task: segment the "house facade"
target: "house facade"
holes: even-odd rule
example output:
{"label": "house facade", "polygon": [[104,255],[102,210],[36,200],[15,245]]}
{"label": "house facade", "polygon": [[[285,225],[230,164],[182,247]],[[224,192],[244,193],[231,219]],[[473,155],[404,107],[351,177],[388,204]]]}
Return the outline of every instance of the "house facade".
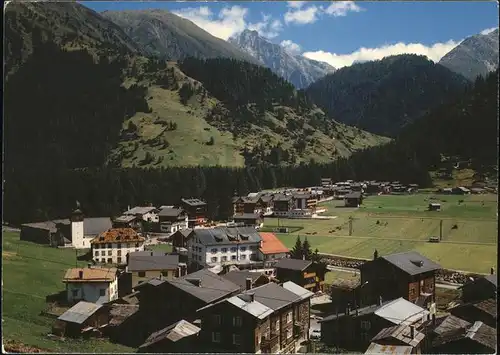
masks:
{"label": "house facade", "polygon": [[278,194],[273,197],[273,215],[277,217],[283,217],[285,218],[289,216],[291,210],[293,210],[294,206],[294,200],[293,196],[289,195]]}
{"label": "house facade", "polygon": [[207,203],[199,199],[192,198],[188,199],[181,199],[180,206],[187,213],[188,217],[188,227],[193,228],[196,226],[202,226],[207,223]]}
{"label": "house facade", "polygon": [[152,206],[147,206],[143,207],[139,206],[137,206],[130,209],[123,213],[123,215],[128,216],[134,216],[141,219],[143,221],[155,223],[158,223],[159,221],[158,213],[158,209]]}
{"label": "house facade", "polygon": [[311,261],[307,260],[287,258],[281,258],[274,266],[276,270],[276,277],[281,282],[290,281],[312,292],[324,291],[324,277],[318,274],[316,268],[316,264]]}
{"label": "house facade", "polygon": [[136,231],[130,228],[114,228],[102,233],[91,241],[93,259],[96,263],[109,264],[126,264],[127,260],[126,258],[129,253],[133,252],[144,251],[145,238],[138,235]]}
{"label": "house facade", "polygon": [[274,233],[265,232],[261,232],[260,235],[262,240],[259,249],[258,258],[266,263],[273,264],[282,258],[286,258],[289,252],[289,249],[285,247],[283,243],[278,239]]}
{"label": "house facade", "polygon": [[141,283],[153,278],[164,278],[168,280],[183,276],[187,274],[187,266],[179,261],[179,255],[170,255],[163,252],[145,251],[140,252],[132,252],[128,254],[127,272],[131,273],[132,279],[132,288],[134,288]]}
{"label": "house facade", "polygon": [[261,228],[263,225],[263,219],[259,213],[240,213],[242,214],[237,214],[233,215],[233,221],[235,224],[244,226],[253,227],[257,229]]}
{"label": "house facade", "polygon": [[179,208],[169,207],[165,207],[158,212],[158,216],[160,225],[160,232],[172,234],[179,230],[183,230],[188,228],[188,215],[183,209]]}
{"label": "house facade", "polygon": [[195,229],[192,236],[187,240],[188,258],[189,262],[204,267],[227,263],[238,264],[242,263],[247,264],[258,261],[257,253],[260,246],[261,238],[258,232],[252,227],[236,227],[232,228],[224,227],[219,227],[208,229]]}
{"label": "house facade", "polygon": [[103,303],[110,302],[118,298],[118,273],[116,268],[86,267],[88,268],[76,268],[68,269],[65,274],[62,281],[66,286],[67,300],[70,304],[83,301],[102,304]]}
{"label": "house facade", "polygon": [[352,192],[350,193],[345,195],[344,197],[345,207],[359,207],[362,203],[363,197],[361,192]]}

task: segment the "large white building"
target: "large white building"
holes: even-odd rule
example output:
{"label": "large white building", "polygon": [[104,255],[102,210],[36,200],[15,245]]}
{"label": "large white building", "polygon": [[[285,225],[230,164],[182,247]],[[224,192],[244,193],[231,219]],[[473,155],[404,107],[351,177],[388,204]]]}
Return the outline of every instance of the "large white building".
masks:
{"label": "large white building", "polygon": [[226,227],[218,227],[209,229],[194,229],[192,236],[187,240],[188,260],[191,263],[195,263],[201,266],[214,266],[220,264],[246,264],[259,261],[259,250],[261,242],[261,237],[254,227],[236,227],[232,228]]}
{"label": "large white building", "polygon": [[130,228],[114,228],[102,233],[91,241],[93,260],[98,263],[105,264],[127,264],[127,255],[131,252],[144,251],[145,238],[138,235],[137,232]]}
{"label": "large white building", "polygon": [[101,304],[115,300],[118,298],[118,274],[116,268],[89,267],[85,268],[76,268],[68,269],[63,279],[63,283],[66,283],[67,299],[69,303],[75,303],[83,300],[89,302]]}

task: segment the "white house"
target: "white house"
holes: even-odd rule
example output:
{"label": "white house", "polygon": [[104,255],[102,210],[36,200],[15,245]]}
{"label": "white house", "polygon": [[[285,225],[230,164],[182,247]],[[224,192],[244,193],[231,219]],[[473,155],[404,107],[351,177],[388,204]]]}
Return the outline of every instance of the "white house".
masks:
{"label": "white house", "polygon": [[132,216],[139,217],[144,221],[150,222],[157,223],[159,222],[158,209],[154,207],[150,206],[151,207],[141,207],[137,206],[123,213],[123,215],[128,216]]}
{"label": "white house", "polygon": [[85,268],[76,268],[68,269],[63,279],[63,283],[66,283],[67,299],[69,303],[75,303],[83,300],[89,302],[100,304],[112,301],[118,299],[118,273],[116,268],[89,267]]}
{"label": "white house", "polygon": [[195,263],[202,266],[214,266],[218,264],[243,264],[255,262],[259,260],[258,253],[260,246],[261,238],[258,232],[252,227],[218,227],[209,229],[195,229],[192,236],[187,241],[188,257],[189,263]]}
{"label": "white house", "polygon": [[114,228],[102,233],[91,241],[93,260],[98,263],[117,264],[127,264],[127,256],[129,252],[144,251],[145,238],[138,235],[137,232],[130,228]]}
{"label": "white house", "polygon": [[162,206],[162,207],[158,214],[161,232],[166,233],[172,234],[180,230],[188,229],[188,216],[186,212],[181,208],[175,208],[172,206]]}

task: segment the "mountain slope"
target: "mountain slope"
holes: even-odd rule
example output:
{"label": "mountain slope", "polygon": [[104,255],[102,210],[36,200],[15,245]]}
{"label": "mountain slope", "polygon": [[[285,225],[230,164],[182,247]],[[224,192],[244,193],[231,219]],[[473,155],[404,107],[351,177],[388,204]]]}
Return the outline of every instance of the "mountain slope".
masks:
{"label": "mountain slope", "polygon": [[473,36],[467,38],[443,57],[438,63],[453,71],[462,75],[470,80],[473,80],[480,75],[484,76],[498,68],[499,48],[499,30],[497,30],[485,35],[480,34]]}
{"label": "mountain slope", "polygon": [[230,38],[228,41],[257,59],[261,63],[272,70],[273,72],[289,81],[297,88],[305,88],[313,82],[336,70],[328,64],[305,58],[299,55],[293,55],[287,51],[280,45],[272,43],[260,36],[257,31],[244,30],[240,35]]}
{"label": "mountain slope", "polygon": [[253,58],[227,42],[211,35],[191,22],[165,10],[138,10],[136,11],[105,11],[100,14],[112,21],[123,29],[134,41],[138,43],[151,55],[170,60],[177,60],[192,56],[200,58],[227,57],[256,63]]}
{"label": "mountain slope", "polygon": [[104,18],[94,11],[78,3],[64,2],[9,2],[5,9],[5,48],[7,73],[19,66],[33,52],[33,46],[47,41],[56,43],[61,46],[69,49],[86,48],[101,54],[128,54],[141,53],[141,47],[129,38],[122,29],[110,21]]}
{"label": "mountain slope", "polygon": [[424,115],[428,110],[445,102],[451,97],[462,92],[469,83],[465,78],[440,65],[435,64],[424,56],[410,55],[399,55],[385,58],[381,60],[357,64],[348,67],[342,68],[310,85],[306,90],[311,99],[339,121],[349,125],[353,125],[374,133],[389,136],[394,136],[407,124]]}

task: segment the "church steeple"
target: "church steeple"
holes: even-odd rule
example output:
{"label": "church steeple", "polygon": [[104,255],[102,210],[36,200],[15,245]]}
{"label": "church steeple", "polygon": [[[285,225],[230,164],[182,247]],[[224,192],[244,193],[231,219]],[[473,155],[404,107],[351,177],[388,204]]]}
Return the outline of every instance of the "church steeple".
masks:
{"label": "church steeple", "polygon": [[70,218],[71,222],[79,222],[83,221],[84,218],[83,213],[80,208],[80,204],[79,201],[76,201],[76,208],[72,213]]}

